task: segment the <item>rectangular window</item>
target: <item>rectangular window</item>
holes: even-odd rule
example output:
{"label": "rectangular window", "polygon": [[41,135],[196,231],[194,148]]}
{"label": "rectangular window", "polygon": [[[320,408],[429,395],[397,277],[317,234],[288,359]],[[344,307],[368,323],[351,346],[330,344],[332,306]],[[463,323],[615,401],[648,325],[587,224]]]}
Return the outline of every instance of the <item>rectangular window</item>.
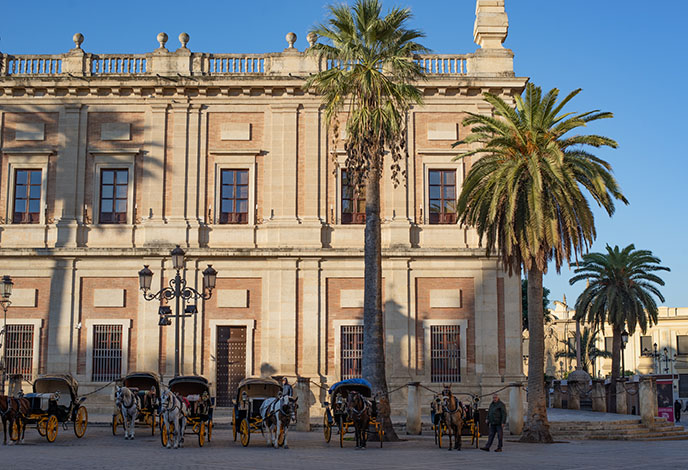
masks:
{"label": "rectangular window", "polygon": [[41,184],[41,170],[37,169],[27,170],[23,169],[15,171],[14,190],[14,209],[12,222],[15,224],[38,224],[40,220]]}
{"label": "rectangular window", "polygon": [[677,354],[680,355],[688,355],[688,335],[677,335]]}
{"label": "rectangular window", "polygon": [[349,325],[341,327],[341,379],[360,378],[362,374],[363,330],[363,325]]}
{"label": "rectangular window", "polygon": [[100,215],[99,222],[102,224],[127,224],[128,178],[128,169],[101,169],[100,194]]}
{"label": "rectangular window", "polygon": [[606,337],[604,338],[605,342],[605,351],[612,353],[613,343],[613,337]]}
{"label": "rectangular window", "polygon": [[429,220],[430,224],[455,224],[457,221],[456,204],[456,170],[429,170]]}
{"label": "rectangular window", "polygon": [[7,325],[7,374],[22,374],[25,379],[32,381],[34,340],[34,325],[22,324]]}
{"label": "rectangular window", "polygon": [[431,327],[431,352],[430,356],[431,362],[431,382],[442,383],[460,382],[460,325],[436,325]]}
{"label": "rectangular window", "polygon": [[353,185],[353,183],[347,170],[341,170],[341,224],[365,224],[365,203],[366,205],[365,190],[362,188],[356,189]]}
{"label": "rectangular window", "polygon": [[220,214],[219,219],[219,224],[248,224],[248,215],[249,185],[248,170],[231,170],[221,170]]}
{"label": "rectangular window", "polygon": [[641,354],[647,354],[652,352],[653,350],[653,345],[652,336],[641,336],[640,339],[640,346]]}
{"label": "rectangular window", "polygon": [[688,398],[688,374],[679,374],[679,397],[682,398]]}
{"label": "rectangular window", "polygon": [[92,382],[108,382],[120,378],[122,373],[122,325],[94,325],[93,336]]}

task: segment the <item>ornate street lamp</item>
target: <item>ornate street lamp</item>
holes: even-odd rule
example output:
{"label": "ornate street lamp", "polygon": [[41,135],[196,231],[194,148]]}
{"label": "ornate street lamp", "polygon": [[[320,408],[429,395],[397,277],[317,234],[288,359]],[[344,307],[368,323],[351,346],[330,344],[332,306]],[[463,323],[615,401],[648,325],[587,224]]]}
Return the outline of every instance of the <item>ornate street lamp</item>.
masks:
{"label": "ornate street lamp", "polygon": [[[147,265],[138,273],[140,288],[146,301],[176,299],[175,320],[175,358],[174,373],[175,377],[179,375],[180,318],[193,316],[197,311],[196,307],[191,305],[187,306],[183,314],[180,309],[180,303],[182,299],[186,301],[200,299],[207,300],[211,298],[212,292],[216,284],[217,272],[210,264],[203,272],[203,292],[199,292],[186,284],[186,280],[182,278],[180,272],[184,267],[184,259],[185,253],[178,244],[170,253],[173,267],[176,272],[175,277],[169,281],[169,287],[166,287],[155,293],[149,293],[152,283],[153,273]],[[158,325],[165,326],[170,324],[171,309],[167,306],[161,306],[159,310],[160,319]]]}
{"label": "ornate street lamp", "polygon": [[0,283],[0,306],[3,310],[4,314],[4,320],[2,332],[2,343],[3,357],[1,365],[2,367],[2,376],[0,384],[0,394],[5,395],[5,383],[7,375],[7,345],[8,341],[7,322],[7,311],[11,303],[10,298],[12,291],[13,283],[9,275],[4,275]]}
{"label": "ornate street lamp", "polygon": [[621,334],[621,348],[622,370],[622,378],[625,378],[625,352],[626,346],[629,338],[629,334],[625,329]]}

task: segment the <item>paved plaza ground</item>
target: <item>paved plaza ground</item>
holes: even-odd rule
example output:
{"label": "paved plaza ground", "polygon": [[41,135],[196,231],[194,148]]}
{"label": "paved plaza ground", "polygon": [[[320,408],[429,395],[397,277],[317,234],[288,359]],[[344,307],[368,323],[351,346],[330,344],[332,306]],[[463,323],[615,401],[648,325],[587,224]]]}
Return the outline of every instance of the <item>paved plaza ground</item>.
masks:
{"label": "paved plaza ground", "polygon": [[199,449],[197,437],[188,434],[184,449],[168,450],[161,447],[158,434],[153,438],[146,429],[138,429],[136,441],[125,441],[121,434],[114,438],[109,428],[102,426],[89,426],[85,438],[77,439],[71,430],[60,429],[56,442],[49,444],[32,428],[27,429],[27,439],[23,445],[0,447],[0,468],[29,470],[67,468],[73,469],[148,468],[175,469],[179,468],[270,469],[446,469],[469,468],[492,469],[530,469],[534,468],[567,469],[617,468],[632,469],[662,468],[679,469],[688,468],[688,441],[642,442],[614,441],[574,441],[549,445],[520,444],[507,439],[504,453],[488,453],[469,447],[466,441],[461,452],[441,450],[434,445],[432,436],[402,436],[403,442],[386,443],[382,449],[372,441],[367,450],[355,450],[353,442],[345,442],[345,448],[341,449],[333,436],[332,444],[325,443],[321,432],[302,433],[290,432],[290,450],[267,448],[261,434],[252,435],[250,446],[244,449],[238,442],[232,442],[231,430],[226,427],[215,430],[212,442]]}

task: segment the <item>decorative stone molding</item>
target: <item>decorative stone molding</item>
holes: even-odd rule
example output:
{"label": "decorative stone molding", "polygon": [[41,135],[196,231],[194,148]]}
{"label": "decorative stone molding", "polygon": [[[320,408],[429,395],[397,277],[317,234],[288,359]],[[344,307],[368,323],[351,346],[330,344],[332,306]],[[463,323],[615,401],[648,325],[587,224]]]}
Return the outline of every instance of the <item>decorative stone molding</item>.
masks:
{"label": "decorative stone molding", "polygon": [[430,308],[462,308],[462,293],[460,289],[432,289],[430,292]]}
{"label": "decorative stone molding", "polygon": [[125,307],[126,289],[94,289],[94,307],[120,308]]}
{"label": "decorative stone molding", "polygon": [[217,306],[221,308],[248,308],[249,304],[249,291],[246,289],[220,289],[217,293]]}
{"label": "decorative stone molding", "polygon": [[12,293],[11,300],[10,298],[12,307],[22,307],[35,308],[37,305],[37,296],[38,292],[37,289],[14,289]]}
{"label": "decorative stone molding", "polygon": [[19,122],[15,124],[15,140],[20,141],[41,141],[45,139],[45,124],[41,122]]}
{"label": "decorative stone molding", "polygon": [[344,289],[340,291],[340,308],[363,308],[364,302],[364,290],[360,289]]}

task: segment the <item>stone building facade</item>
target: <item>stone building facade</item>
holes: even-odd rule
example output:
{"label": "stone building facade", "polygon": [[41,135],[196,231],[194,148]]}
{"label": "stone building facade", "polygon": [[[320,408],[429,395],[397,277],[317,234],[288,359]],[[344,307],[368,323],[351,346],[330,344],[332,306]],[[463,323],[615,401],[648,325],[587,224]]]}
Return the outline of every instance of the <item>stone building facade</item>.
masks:
{"label": "stone building facade", "polygon": [[[220,403],[227,403],[237,379],[260,374],[307,378],[321,385],[358,373],[361,341],[363,278],[363,220],[359,198],[347,186],[341,146],[333,150],[318,96],[303,88],[304,77],[327,66],[293,47],[293,35],[282,52],[265,54],[223,54],[191,52],[184,32],[175,51],[166,48],[167,35],[159,34],[160,47],[147,54],[100,55],[84,51],[80,34],[74,35],[75,48],[61,55],[0,56],[0,262],[15,284],[8,316],[10,338],[9,365],[29,376],[71,371],[86,392],[132,370],[152,370],[169,379],[173,371],[174,327],[158,326],[158,303],[143,300],[136,275],[145,263],[154,271],[154,287],[162,289],[174,274],[169,254],[176,243],[186,250],[186,282],[200,290],[201,272],[210,263],[220,274],[211,300],[198,303],[198,314],[185,320],[181,342],[182,374],[201,374],[210,380]],[[428,78],[421,84],[426,104],[409,112],[409,158],[402,163],[409,179],[397,188],[391,184],[387,168],[382,188],[384,305],[388,381],[393,388],[414,380],[435,388],[451,381],[455,390],[482,392],[522,379],[520,279],[507,277],[494,257],[486,257],[473,230],[457,225],[451,210],[471,161],[455,161],[451,144],[467,134],[461,123],[467,112],[491,113],[480,95],[488,90],[510,100],[528,81],[513,74],[513,53],[503,47],[508,25],[503,0],[477,0],[474,38],[480,49],[470,54],[420,56]],[[407,398],[403,389],[391,397],[396,412],[403,410]],[[322,391],[313,384],[313,411],[319,413]]]}

